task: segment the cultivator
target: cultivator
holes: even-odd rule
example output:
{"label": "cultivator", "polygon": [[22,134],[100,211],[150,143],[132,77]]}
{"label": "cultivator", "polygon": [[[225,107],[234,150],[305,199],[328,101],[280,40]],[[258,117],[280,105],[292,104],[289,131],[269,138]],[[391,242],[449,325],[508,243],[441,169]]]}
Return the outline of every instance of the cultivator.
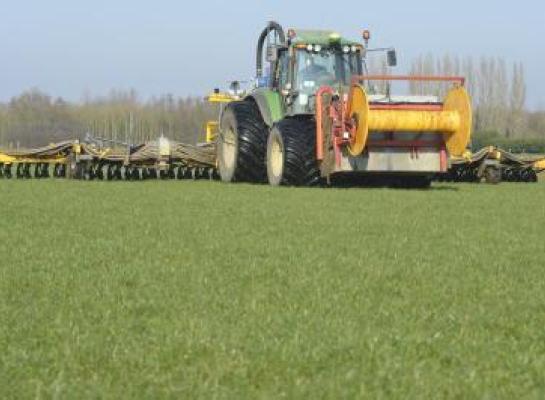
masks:
{"label": "cultivator", "polygon": [[[0,152],[0,179],[61,178],[67,178],[87,180],[121,180],[134,181],[150,179],[168,179],[191,180],[208,179],[215,180],[219,178],[216,167],[216,151],[214,143],[209,143],[193,146],[162,138],[158,140],[135,146],[128,146],[127,150],[103,147],[102,141],[89,139],[81,143],[77,140],[60,142],[39,148],[19,151]],[[538,181],[538,174],[545,171],[545,158],[524,157],[490,146],[473,153],[469,151],[458,157],[451,157],[448,162],[449,168],[447,173],[438,174],[435,180],[439,182],[485,182],[489,183],[510,182],[520,182],[533,183]]]}
{"label": "cultivator", "polygon": [[451,158],[448,173],[438,175],[436,180],[446,182],[470,182],[477,183],[483,181],[494,184],[502,181],[509,182],[517,182],[534,183],[538,181],[538,174],[545,171],[545,159],[539,159],[535,157],[523,157],[493,146],[488,146],[474,153],[466,152],[463,156]]}
{"label": "cultivator", "polygon": [[87,140],[81,143],[77,140],[62,142],[39,148],[19,151],[8,151],[0,154],[0,178],[10,178],[14,177],[19,179],[56,177],[89,180],[119,180],[168,179],[217,179],[215,164],[215,149],[213,145],[207,144],[194,146],[170,141],[162,136],[158,140],[135,146],[129,146],[125,149],[104,147],[101,140]]}

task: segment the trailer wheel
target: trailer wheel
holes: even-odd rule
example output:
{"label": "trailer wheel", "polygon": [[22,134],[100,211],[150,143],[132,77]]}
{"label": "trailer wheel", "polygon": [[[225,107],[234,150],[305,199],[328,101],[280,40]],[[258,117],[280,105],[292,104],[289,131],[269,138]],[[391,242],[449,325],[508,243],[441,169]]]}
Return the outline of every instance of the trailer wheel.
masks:
{"label": "trailer wheel", "polygon": [[5,164],[4,167],[4,175],[6,179],[11,179],[12,177],[12,168],[11,164]]}
{"label": "trailer wheel", "polygon": [[12,178],[11,177],[11,165],[9,164],[2,164],[4,165],[0,165],[0,170],[2,173],[2,177],[8,179]]}
{"label": "trailer wheel", "polygon": [[26,179],[30,179],[32,178],[30,170],[31,168],[31,164],[29,163],[25,163],[24,166],[23,172],[25,180]]}
{"label": "trailer wheel", "polygon": [[538,177],[536,173],[533,169],[530,169],[529,172],[529,178],[528,182],[533,183],[537,183],[538,181]]}
{"label": "trailer wheel", "polygon": [[132,171],[132,175],[131,176],[132,180],[136,181],[140,181],[142,179],[141,174],[141,169],[137,167],[133,167]]}
{"label": "trailer wheel", "polygon": [[86,164],[87,165],[82,165],[81,179],[85,180],[86,181],[90,181],[94,180],[95,176],[95,172],[92,165]]}
{"label": "trailer wheel", "polygon": [[291,186],[314,186],[320,184],[320,174],[316,158],[316,141],[315,124],[314,120],[298,118],[286,118],[274,126],[269,137],[267,147],[267,172],[269,183],[274,186],[282,185]]}
{"label": "trailer wheel", "polygon": [[184,170],[184,179],[188,180],[192,180],[193,178],[193,168],[191,167],[186,167]]}
{"label": "trailer wheel", "polygon": [[489,166],[485,168],[484,173],[484,178],[486,183],[491,184],[498,184],[501,182],[502,178],[502,174],[500,169],[496,167],[492,166]]}
{"label": "trailer wheel", "polygon": [[108,164],[107,169],[107,179],[108,181],[112,181],[114,178],[114,166],[112,164]]}
{"label": "trailer wheel", "polygon": [[66,165],[64,164],[55,164],[54,171],[54,177],[57,178],[61,178],[65,177],[66,173]]}
{"label": "trailer wheel", "polygon": [[231,102],[222,114],[221,123],[221,130],[217,145],[217,157],[221,179],[225,182],[240,182],[261,183],[266,181],[266,175],[265,158],[268,129],[255,102],[250,100]]}
{"label": "trailer wheel", "polygon": [[42,178],[41,170],[41,165],[40,163],[36,163],[34,166],[34,173],[33,177],[37,179]]}
{"label": "trailer wheel", "polygon": [[41,172],[41,176],[44,178],[50,178],[50,167],[48,163],[43,163],[42,165]]}

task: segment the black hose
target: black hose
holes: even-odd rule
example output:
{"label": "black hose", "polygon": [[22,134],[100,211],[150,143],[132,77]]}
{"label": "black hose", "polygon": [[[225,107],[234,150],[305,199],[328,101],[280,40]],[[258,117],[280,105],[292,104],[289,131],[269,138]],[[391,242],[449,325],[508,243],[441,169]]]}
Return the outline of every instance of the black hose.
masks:
{"label": "black hose", "polygon": [[275,31],[278,35],[280,41],[283,46],[286,42],[285,34],[283,29],[281,25],[276,22],[271,21],[263,31],[260,36],[258,40],[257,50],[256,65],[256,77],[261,79],[263,72],[263,49],[265,40],[271,31]]}

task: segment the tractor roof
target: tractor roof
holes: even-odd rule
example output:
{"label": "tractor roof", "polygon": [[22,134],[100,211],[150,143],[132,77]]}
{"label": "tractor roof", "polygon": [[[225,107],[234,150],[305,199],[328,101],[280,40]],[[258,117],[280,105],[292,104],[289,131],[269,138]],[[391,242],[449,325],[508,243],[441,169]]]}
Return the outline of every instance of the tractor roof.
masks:
{"label": "tractor roof", "polygon": [[309,45],[307,44],[320,45],[326,47],[335,44],[339,44],[342,46],[347,45],[351,46],[354,45],[361,46],[362,44],[358,42],[344,38],[338,33],[334,31],[322,30],[304,30],[294,29],[295,37],[291,39],[291,43],[297,45]]}

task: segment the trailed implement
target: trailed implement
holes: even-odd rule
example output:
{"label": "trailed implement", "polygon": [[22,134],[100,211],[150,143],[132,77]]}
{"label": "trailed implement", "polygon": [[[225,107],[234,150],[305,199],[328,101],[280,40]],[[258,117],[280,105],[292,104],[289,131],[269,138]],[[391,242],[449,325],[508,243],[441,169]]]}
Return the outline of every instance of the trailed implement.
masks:
{"label": "trailed implement", "polygon": [[81,143],[77,140],[63,142],[36,149],[23,150],[0,153],[0,178],[14,178],[26,179],[31,178],[64,177],[76,179],[95,180],[135,180],[160,178],[167,179],[215,179],[217,175],[215,165],[215,148],[212,144],[190,145],[170,141],[163,137],[155,141],[135,146],[130,146],[126,149],[104,147],[97,141],[90,140]]}
{"label": "trailed implement", "polygon": [[545,159],[536,157],[525,156],[517,155],[493,146],[489,146],[475,152],[466,151],[462,156],[451,158],[448,173],[437,175],[437,180],[447,182],[459,182],[478,183],[483,181],[488,183],[495,184],[502,182],[517,182],[534,183],[538,181],[538,174],[545,170]]}

